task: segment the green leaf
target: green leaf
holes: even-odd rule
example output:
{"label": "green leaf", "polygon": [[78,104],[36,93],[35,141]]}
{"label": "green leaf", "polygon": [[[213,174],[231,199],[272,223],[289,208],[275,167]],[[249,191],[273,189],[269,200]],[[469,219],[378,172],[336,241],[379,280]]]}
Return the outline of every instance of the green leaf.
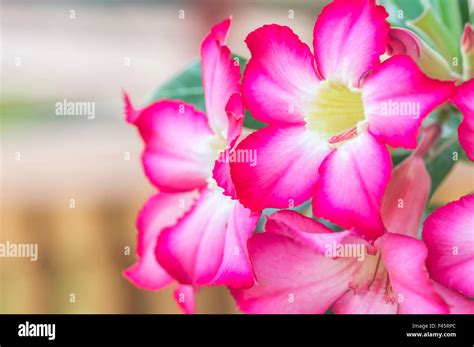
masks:
{"label": "green leaf", "polygon": [[394,26],[405,27],[405,23],[407,20],[411,20],[419,16],[423,11],[423,6],[420,0],[378,0],[379,3],[384,6],[389,15],[388,21]]}
{"label": "green leaf", "polygon": [[[460,38],[453,38],[453,34],[450,29],[444,24],[442,19],[434,12],[431,6],[427,6],[421,15],[413,20],[406,22],[407,27],[416,32],[428,43],[445,58],[453,70],[459,74],[462,73],[460,42]],[[457,61],[457,65],[452,64]]]}
{"label": "green leaf", "polygon": [[467,0],[457,0],[453,1],[439,0],[429,0],[432,6],[438,17],[442,19],[443,23],[450,29],[453,35],[453,39],[460,41],[463,29],[463,25],[465,21],[465,16],[464,12],[467,8]]}
{"label": "green leaf", "polygon": [[193,105],[198,109],[205,112],[204,90],[202,84],[201,64],[199,59],[197,59],[182,71],[170,80],[155,90],[150,97],[149,102],[153,102],[162,99],[178,99]]}
{"label": "green leaf", "polygon": [[423,12],[423,5],[421,1],[419,0],[395,0],[395,2],[404,12],[405,17],[407,20],[416,18],[417,17]]}
{"label": "green leaf", "polygon": [[[193,105],[198,109],[205,112],[205,103],[202,81],[201,61],[197,59],[170,80],[155,90],[151,95],[149,99],[149,103],[162,99],[177,99]],[[249,111],[245,112],[244,126],[253,129],[259,129],[267,125],[252,117]],[[248,60],[244,58],[233,54],[233,58],[238,60],[242,74]]]}

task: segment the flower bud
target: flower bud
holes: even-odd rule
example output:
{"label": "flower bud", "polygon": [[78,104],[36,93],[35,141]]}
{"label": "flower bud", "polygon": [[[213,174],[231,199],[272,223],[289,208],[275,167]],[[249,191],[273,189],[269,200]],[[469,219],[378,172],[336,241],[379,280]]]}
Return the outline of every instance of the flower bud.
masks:
{"label": "flower bud", "polygon": [[474,77],[474,32],[471,24],[467,23],[465,26],[461,41],[462,54],[463,60],[463,76],[464,80],[468,80]]}
{"label": "flower bud", "polygon": [[410,56],[429,77],[444,80],[452,80],[454,75],[445,59],[437,52],[430,47],[416,34],[408,29],[400,28],[391,28],[389,34],[389,41],[387,47],[387,54],[391,55],[402,54]]}

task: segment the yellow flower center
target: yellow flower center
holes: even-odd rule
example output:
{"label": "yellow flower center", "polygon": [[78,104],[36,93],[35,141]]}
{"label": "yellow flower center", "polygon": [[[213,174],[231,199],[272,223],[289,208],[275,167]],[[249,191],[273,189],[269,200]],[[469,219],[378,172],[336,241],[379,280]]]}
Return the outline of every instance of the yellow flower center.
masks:
{"label": "yellow flower center", "polygon": [[326,139],[330,138],[355,128],[359,122],[365,120],[364,109],[360,89],[351,88],[336,82],[328,80],[321,82],[317,89],[313,99],[311,100],[310,105],[307,110],[305,119],[308,128],[317,132]]}

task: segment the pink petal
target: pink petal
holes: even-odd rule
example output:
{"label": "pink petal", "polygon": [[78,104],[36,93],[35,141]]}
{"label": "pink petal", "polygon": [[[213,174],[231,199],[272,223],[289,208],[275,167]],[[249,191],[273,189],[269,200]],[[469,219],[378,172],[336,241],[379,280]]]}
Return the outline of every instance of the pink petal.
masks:
{"label": "pink petal", "polygon": [[235,188],[231,177],[230,168],[230,164],[226,159],[231,155],[232,151],[231,150],[227,150],[219,156],[218,160],[216,160],[215,165],[213,171],[213,177],[219,187],[223,188],[223,194],[232,198],[237,199]]}
{"label": "pink petal", "polygon": [[187,314],[191,314],[195,313],[195,290],[193,286],[189,285],[179,285],[174,292],[174,297],[176,302],[183,312]]}
{"label": "pink petal", "polygon": [[429,250],[427,261],[427,266],[433,279],[449,288],[460,292],[470,296],[474,296],[474,208],[474,195],[470,194],[458,200],[450,203],[438,209],[430,215],[424,223],[422,236]]}
{"label": "pink petal", "polygon": [[268,207],[276,207],[281,208],[298,205],[309,199],[314,185],[318,177],[318,168],[321,161],[329,152],[329,146],[317,137],[316,133],[305,129],[305,126],[269,126],[251,134],[238,145],[235,151],[241,155],[254,153],[256,157],[256,162],[230,162],[231,173],[238,196],[243,205],[254,211],[258,211]]}
{"label": "pink petal", "polygon": [[319,81],[316,75],[313,57],[308,46],[299,39],[290,28],[274,24],[264,26],[254,31],[247,36],[246,41],[252,56],[245,69],[242,86],[245,104],[255,118],[269,124],[283,124],[296,123],[300,124],[304,122],[304,112]]}
{"label": "pink petal", "polygon": [[458,129],[459,140],[461,145],[465,151],[470,160],[474,161],[474,91],[474,79],[472,79],[457,88],[457,92],[453,100],[455,104],[464,116],[463,120]]}
{"label": "pink petal", "polygon": [[384,8],[376,5],[375,0],[335,0],[324,8],[316,21],[313,34],[315,58],[318,70],[323,78],[358,87],[361,79],[365,73],[379,65],[379,56],[384,53],[388,39],[389,26],[385,19],[388,15]]}
{"label": "pink petal", "polygon": [[166,100],[157,102],[141,110],[134,110],[127,97],[126,99],[127,119],[131,120],[137,127],[145,143],[145,149],[142,158],[145,171],[152,183],[162,191],[169,192],[187,191],[207,185],[207,180],[211,175],[214,162],[217,157],[217,151],[211,146],[211,139],[213,135],[207,123],[206,117],[202,112],[195,110],[193,106],[177,101]]}
{"label": "pink petal", "polygon": [[474,301],[463,295],[457,292],[453,291],[446,287],[436,282],[433,282],[436,291],[443,299],[448,306],[450,314],[474,314]]}
{"label": "pink petal", "polygon": [[379,287],[375,290],[373,289],[367,290],[361,293],[354,293],[353,291],[349,291],[339,298],[331,308],[332,311],[337,314],[397,314],[397,304],[386,299],[384,291],[385,287]]}
{"label": "pink petal", "polygon": [[333,242],[340,244],[351,232],[347,231],[335,233],[330,229],[313,219],[302,215],[300,213],[290,210],[281,210],[268,217],[265,226],[265,231],[269,233],[276,233],[293,239],[312,249],[316,252],[321,254],[325,254],[325,247]]}
{"label": "pink petal", "polygon": [[227,136],[228,148],[223,152],[221,152],[215,163],[213,171],[213,177],[219,187],[224,188],[224,195],[232,197],[233,199],[237,199],[235,188],[231,177],[229,161],[234,153],[234,147],[241,134],[244,117],[244,110],[242,100],[240,94],[233,94],[231,97],[226,107],[227,115],[228,113],[229,124]]}
{"label": "pink petal", "polygon": [[239,92],[240,88],[240,68],[238,63],[231,57],[231,53],[225,42],[231,23],[231,19],[229,18],[211,28],[211,32],[204,40],[201,47],[202,70],[206,109],[210,125],[216,134],[226,133],[228,128],[228,121],[226,111],[226,105],[231,95]]}
{"label": "pink petal", "polygon": [[395,168],[392,173],[392,177],[383,198],[381,212],[383,221],[385,226],[388,231],[417,238],[418,232],[425,207],[429,196],[431,180],[425,166],[424,159],[417,155],[412,155]]}
{"label": "pink petal", "polygon": [[248,240],[252,235],[260,216],[259,214],[249,214],[249,210],[245,208],[238,202],[234,201],[234,207],[228,219],[227,230],[225,244],[225,248],[221,264],[216,274],[210,284],[215,285],[225,285],[238,288],[243,287],[251,287],[254,283],[254,278],[252,268],[250,263],[247,245]]}
{"label": "pink petal", "polygon": [[261,233],[253,236],[249,242],[249,251],[257,282],[254,287],[247,289],[240,289],[231,291],[240,309],[247,313],[297,313],[301,314],[310,313],[320,314],[325,312],[338,297],[348,290],[348,284],[353,273],[357,268],[357,260],[353,258],[345,258],[336,260],[316,253],[304,245],[285,236],[274,233]]}
{"label": "pink petal", "polygon": [[128,279],[135,285],[143,289],[156,290],[161,288],[168,284],[172,281],[172,277],[159,265],[155,258],[154,251],[159,233],[165,228],[174,225],[185,213],[191,209],[198,195],[197,191],[174,194],[162,193],[155,195],[148,200],[140,212],[137,221],[138,237],[137,254],[139,258],[138,262],[124,271],[124,275]]}
{"label": "pink petal", "polygon": [[240,94],[233,94],[230,98],[227,104],[225,109],[227,114],[228,120],[229,125],[227,133],[227,140],[229,148],[233,148],[242,133],[242,129],[244,120],[244,109],[242,97]]}
{"label": "pink petal", "polygon": [[191,211],[186,214],[177,224],[163,231],[158,239],[155,253],[158,261],[167,271],[181,283],[198,285],[213,284],[225,284],[231,286],[251,286],[253,282],[253,276],[246,249],[246,243],[255,228],[258,218],[245,209],[237,202],[225,196],[219,191],[205,189]]}
{"label": "pink petal", "polygon": [[[350,283],[350,290],[338,299],[331,308],[336,314],[390,314],[397,313],[398,307],[397,302],[390,284],[389,277],[384,262],[382,261],[380,251],[366,243],[365,246],[366,253],[364,258],[358,259],[363,261],[359,269],[354,275]],[[353,237],[349,242],[353,243],[359,241]]]}
{"label": "pink petal", "polygon": [[415,148],[420,127],[423,120],[434,108],[447,100],[454,91],[454,84],[450,82],[443,82],[431,79],[424,75],[412,59],[404,55],[398,55],[388,59],[370,75],[365,79],[362,88],[362,94],[366,118],[369,124],[368,131],[380,141],[386,143],[393,147]]}
{"label": "pink petal", "polygon": [[313,200],[313,211],[315,216],[324,218],[346,229],[354,228],[370,239],[374,239],[383,233],[384,228],[380,214],[381,202],[383,194],[390,178],[391,164],[390,155],[385,147],[367,133],[362,133],[344,143],[324,160],[319,169],[320,177],[315,186]]}
{"label": "pink petal", "polygon": [[391,285],[396,295],[399,306],[399,313],[422,314],[426,314],[439,313],[443,314],[448,313],[448,307],[436,292],[429,278],[429,276],[425,268],[425,261],[427,254],[427,250],[423,242],[407,236],[398,234],[386,233],[376,241],[376,246],[381,250],[382,258],[388,272]]}

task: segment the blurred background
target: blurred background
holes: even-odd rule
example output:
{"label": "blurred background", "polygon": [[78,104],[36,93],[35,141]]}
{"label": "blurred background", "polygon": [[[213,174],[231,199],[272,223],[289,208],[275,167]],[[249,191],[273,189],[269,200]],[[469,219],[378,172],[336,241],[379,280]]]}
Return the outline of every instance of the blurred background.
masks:
{"label": "blurred background", "polygon": [[[274,23],[289,25],[305,41],[311,44],[314,21],[321,9],[328,1],[278,0],[247,1],[243,0],[136,1],[44,1],[3,0],[1,7],[1,46],[0,113],[1,159],[0,182],[0,243],[38,243],[39,259],[35,263],[26,258],[0,258],[0,313],[179,313],[172,297],[172,288],[157,292],[140,291],[123,278],[121,271],[135,262],[135,217],[144,202],[155,191],[143,174],[139,159],[142,145],[135,129],[124,122],[121,91],[127,90],[137,106],[146,101],[153,90],[198,57],[200,44],[212,24],[232,15],[233,23],[228,43],[232,51],[244,57],[249,55],[243,41],[247,33],[263,24]],[[459,162],[434,196],[433,204],[438,205],[451,201],[474,190],[472,164]],[[197,311],[201,313],[236,313],[233,300],[224,288],[203,288],[198,295]],[[55,104],[64,100],[95,103],[95,118],[89,120],[87,116],[57,116]]]}

